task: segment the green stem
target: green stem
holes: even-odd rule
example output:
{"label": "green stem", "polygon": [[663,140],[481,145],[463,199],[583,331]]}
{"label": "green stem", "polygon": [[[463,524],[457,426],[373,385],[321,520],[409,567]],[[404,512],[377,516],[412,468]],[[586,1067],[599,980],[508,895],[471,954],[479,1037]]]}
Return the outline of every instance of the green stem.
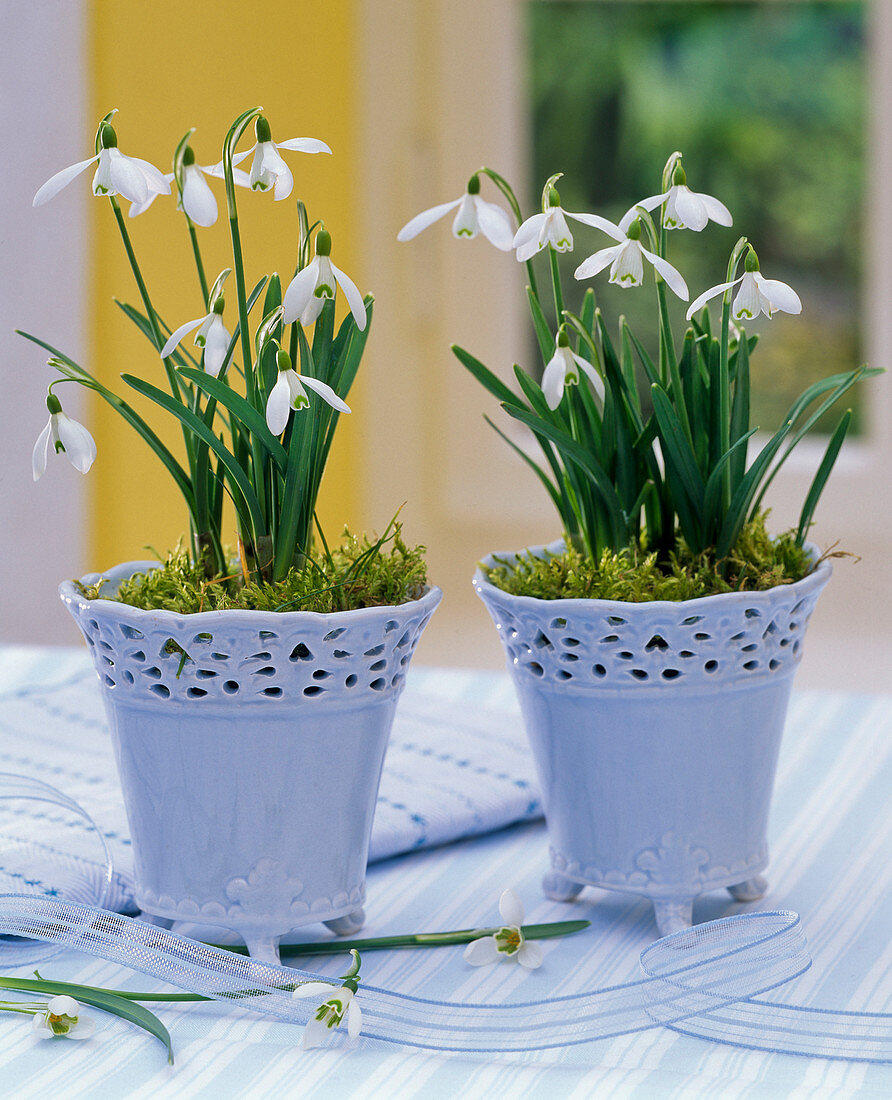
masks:
{"label": "green stem", "polygon": [[563,319],[563,298],[561,281],[558,262],[558,255],[555,249],[549,243],[548,247],[550,263],[553,293],[555,308],[555,329],[557,330],[561,324]]}
{"label": "green stem", "polygon": [[202,293],[203,301],[207,309],[209,291],[205,271],[197,238],[195,227],[188,215],[186,215],[193,251]]}

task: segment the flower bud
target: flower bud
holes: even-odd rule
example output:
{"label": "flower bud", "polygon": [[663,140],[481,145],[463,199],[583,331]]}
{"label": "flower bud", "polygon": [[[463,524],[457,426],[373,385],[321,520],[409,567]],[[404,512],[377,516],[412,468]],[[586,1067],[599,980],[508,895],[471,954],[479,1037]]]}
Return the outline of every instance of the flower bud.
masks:
{"label": "flower bud", "polygon": [[686,185],[686,174],[680,162],[679,162],[674,169],[672,181],[673,185]]}
{"label": "flower bud", "polygon": [[561,325],[558,331],[557,340],[556,342],[558,347],[569,347],[569,343],[570,343],[566,325]]}
{"label": "flower bud", "polygon": [[102,122],[100,129],[100,144],[102,149],[117,148],[117,139],[115,130],[108,122]]}
{"label": "flower bud", "polygon": [[560,207],[560,197],[556,188],[552,186],[548,189],[547,198],[547,205],[550,207]]}
{"label": "flower bud", "polygon": [[745,260],[745,272],[758,272],[760,269],[759,261],[756,252],[750,245]]}
{"label": "flower bud", "polygon": [[46,405],[49,412],[54,416],[62,411],[61,401],[51,392],[47,394]]}
{"label": "flower bud", "polygon": [[467,193],[470,195],[478,195],[480,191],[480,182],[478,173],[474,173],[469,179],[467,187]]}
{"label": "flower bud", "polygon": [[225,301],[224,297],[221,293],[215,300],[212,307],[212,312],[218,315],[222,315],[224,311]]}
{"label": "flower bud", "polygon": [[256,118],[255,125],[255,132],[257,143],[265,143],[271,141],[271,132],[269,124],[265,117],[261,115]]}
{"label": "flower bud", "polygon": [[284,349],[279,348],[276,355],[276,362],[278,371],[286,371],[292,369],[292,363],[289,354]]}
{"label": "flower bud", "polygon": [[631,240],[639,240],[641,235],[641,225],[640,218],[635,218],[627,230],[627,238]]}
{"label": "flower bud", "polygon": [[316,256],[330,256],[331,248],[331,234],[322,226],[318,231],[315,240],[315,252]]}
{"label": "flower bud", "polygon": [[182,162],[185,167],[195,164],[195,155],[190,145],[186,145],[183,151]]}

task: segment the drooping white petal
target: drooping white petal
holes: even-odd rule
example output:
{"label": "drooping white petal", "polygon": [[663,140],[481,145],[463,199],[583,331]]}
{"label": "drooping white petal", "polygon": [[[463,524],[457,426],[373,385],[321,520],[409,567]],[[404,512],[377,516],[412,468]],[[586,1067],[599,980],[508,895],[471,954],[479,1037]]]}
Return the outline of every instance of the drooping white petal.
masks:
{"label": "drooping white petal", "polygon": [[317,283],[319,264],[318,256],[296,274],[286,290],[283,302],[283,321],[287,324],[293,323],[301,316],[312,298]]}
{"label": "drooping white petal", "polygon": [[762,301],[758,286],[755,280],[753,272],[746,272],[741,280],[741,284],[732,306],[732,316],[737,320],[753,319],[762,312]]}
{"label": "drooping white petal", "polygon": [[312,1049],[322,1045],[325,1041],[329,1033],[329,1027],[325,1018],[319,1020],[314,1016],[307,1024],[304,1029],[301,1042],[302,1049]]}
{"label": "drooping white petal", "polygon": [[295,370],[289,369],[281,373],[285,378],[289,393],[290,408],[294,410],[298,410],[309,406],[310,402],[302,383],[302,379]]}
{"label": "drooping white petal", "polygon": [[170,182],[173,178],[173,174],[165,175],[151,163],[140,158],[128,157],[127,159],[141,171],[150,190],[160,194],[170,194]]}
{"label": "drooping white petal", "polygon": [[[251,187],[250,175],[242,170],[235,167],[235,164],[246,158],[253,150],[249,150],[241,154],[237,154],[233,159],[233,180],[236,185],[246,187]],[[206,175],[221,179],[225,178],[225,174],[223,161],[211,166],[200,166],[200,170]]]}
{"label": "drooping white petal", "polygon": [[502,893],[499,902],[499,912],[506,925],[522,926],[524,918],[524,908],[521,900],[515,891],[509,888]]}
{"label": "drooping white petal", "polygon": [[641,286],[643,279],[643,249],[638,241],[629,239],[618,247],[610,272],[609,281],[624,288]]}
{"label": "drooping white petal", "polygon": [[329,265],[338,284],[343,291],[349,307],[359,329],[364,331],[367,321],[367,315],[362,295],[356,286],[348,276],[333,264]]}
{"label": "drooping white petal", "polygon": [[483,200],[480,195],[473,196],[478,228],[490,242],[502,251],[510,251],[512,247],[513,234],[508,217],[504,210],[495,204]]}
{"label": "drooping white petal", "polygon": [[35,482],[45,473],[52,426],[52,418],[50,417],[37,439],[32,452],[32,475]]}
{"label": "drooping white petal", "polygon": [[274,193],[274,201],[281,201],[287,199],[293,191],[293,176],[290,169],[281,157],[281,167],[276,174]]}
{"label": "drooping white petal", "polygon": [[475,966],[480,966],[494,963],[500,960],[501,955],[492,936],[486,936],[474,940],[466,946],[463,956],[468,963]]}
{"label": "drooping white petal", "polygon": [[462,198],[449,202],[440,204],[422,212],[411,219],[399,232],[397,236],[397,241],[404,242],[412,239],[425,229],[439,220],[462,203]]}
{"label": "drooping white petal", "polygon": [[533,969],[537,968],[542,964],[543,958],[541,947],[538,944],[525,940],[521,946],[515,957],[520,964],[527,969]]}
{"label": "drooping white petal", "polygon": [[33,207],[41,206],[57,194],[74,179],[99,159],[99,153],[91,158],[68,167],[55,174],[40,187],[34,196],[32,203]]}
{"label": "drooping white petal", "polygon": [[299,999],[313,997],[318,997],[327,998],[333,991],[333,985],[325,982],[307,982],[296,986],[292,993],[292,998]]}
{"label": "drooping white petal", "polygon": [[[105,189],[99,193],[111,195],[119,194],[134,203],[141,204],[145,202],[150,192],[146,175],[132,159],[121,154],[117,148],[104,149],[100,155],[99,169],[94,180],[94,194],[96,190],[96,179],[100,179],[104,163],[107,171],[101,178],[100,186]],[[106,189],[106,179],[109,183]]]}
{"label": "drooping white petal", "polygon": [[643,203],[637,203],[626,211],[618,224],[618,228],[625,236],[632,224],[642,211]]}
{"label": "drooping white petal", "polygon": [[[153,203],[160,194],[169,192],[161,192],[150,188],[146,201],[140,204],[132,203],[129,209],[128,216],[131,218],[136,217],[145,212]],[[174,178],[173,173],[168,173],[164,178],[168,185]]]}
{"label": "drooping white petal", "polygon": [[479,227],[477,212],[473,196],[466,194],[462,199],[452,227],[453,235],[459,238],[463,237],[474,238],[477,234]]}
{"label": "drooping white petal", "polygon": [[59,438],[65,450],[66,456],[74,467],[82,474],[86,474],[95,460],[97,453],[96,445],[90,432],[78,422],[70,418],[62,411],[56,414],[56,426]]}
{"label": "drooping white petal", "polygon": [[797,293],[787,284],[781,281],[765,279],[758,272],[753,274],[755,282],[761,293],[771,304],[769,315],[778,310],[791,314],[799,314],[802,309],[802,303]]}
{"label": "drooping white petal", "polygon": [[267,402],[266,417],[267,426],[273,435],[277,436],[281,435],[287,425],[291,409],[291,392],[288,380],[285,376],[289,371],[279,371],[278,376]]}
{"label": "drooping white petal", "polygon": [[552,208],[548,231],[550,243],[559,251],[573,251],[573,237],[563,211],[559,208]]}
{"label": "drooping white petal", "polygon": [[531,216],[519,226],[513,237],[512,246],[516,249],[531,242],[535,242],[538,248],[539,235],[546,218],[546,214],[541,212]]}
{"label": "drooping white petal", "polygon": [[350,413],[351,409],[335,392],[330,386],[319,380],[306,375],[300,376],[301,381],[304,385],[317,393],[331,406],[340,412]]}
{"label": "drooping white petal", "polygon": [[184,168],[183,181],[182,205],[189,218],[196,224],[203,227],[209,227],[217,221],[218,211],[216,200],[200,168],[193,164]]}
{"label": "drooping white petal", "polygon": [[542,380],[542,389],[548,407],[553,410],[557,408],[563,396],[565,385],[566,364],[564,359],[556,352],[545,368]]}
{"label": "drooping white petal", "polygon": [[685,301],[689,300],[689,291],[684,279],[678,271],[663,258],[639,246],[642,254],[648,259],[675,294]]}
{"label": "drooping white petal", "polygon": [[706,290],[693,301],[686,312],[686,319],[690,320],[697,311],[707,302],[723,293],[740,282],[740,278],[729,282],[718,284]]}
{"label": "drooping white petal", "polygon": [[597,396],[603,400],[605,396],[605,388],[603,380],[600,375],[590,363],[581,356],[571,352],[572,358],[590,381]]}
{"label": "drooping white petal", "polygon": [[172,333],[161,350],[160,357],[165,358],[169,356],[187,334],[201,325],[206,321],[207,317],[202,317],[185,323]]}
{"label": "drooping white petal", "polygon": [[[243,152],[234,154],[232,158],[232,165],[236,166],[243,162],[246,158],[257,151],[258,147],[257,142],[251,148]],[[222,178],[225,176],[223,162],[221,161],[211,169],[204,169],[211,174]]]}
{"label": "drooping white petal", "polygon": [[591,277],[597,274],[613,262],[623,245],[614,245],[598,251],[581,263],[574,273],[574,277],[578,280]]}
{"label": "drooping white petal", "polygon": [[346,1021],[349,1038],[354,1040],[359,1036],[362,1026],[362,1010],[355,996],[351,1000],[346,1011]]}
{"label": "drooping white petal", "polygon": [[326,153],[331,154],[331,149],[325,142],[314,138],[295,138],[275,143],[278,148],[313,154],[322,153]]}
{"label": "drooping white petal", "polygon": [[268,141],[259,144],[256,149],[250,175],[252,189],[267,190],[274,185],[276,201],[284,200],[290,195],[293,188],[293,176],[286,163],[276,149],[275,143]]}
{"label": "drooping white petal", "polygon": [[697,198],[702,202],[706,209],[709,219],[718,224],[728,227],[733,225],[733,218],[728,208],[718,199],[710,195],[703,193],[697,193]]}
{"label": "drooping white petal", "polygon": [[222,317],[215,312],[207,333],[204,352],[204,370],[216,378],[221,371],[231,340],[230,334],[223,323]]}
{"label": "drooping white petal", "polygon": [[625,234],[618,225],[598,215],[586,213],[575,213],[566,211],[566,216],[582,223],[602,230],[618,242],[622,242],[625,238]]}
{"label": "drooping white petal", "polygon": [[697,195],[684,185],[675,185],[670,191],[663,222],[668,229],[689,229],[695,232],[700,232],[708,224],[708,214],[706,208]]}

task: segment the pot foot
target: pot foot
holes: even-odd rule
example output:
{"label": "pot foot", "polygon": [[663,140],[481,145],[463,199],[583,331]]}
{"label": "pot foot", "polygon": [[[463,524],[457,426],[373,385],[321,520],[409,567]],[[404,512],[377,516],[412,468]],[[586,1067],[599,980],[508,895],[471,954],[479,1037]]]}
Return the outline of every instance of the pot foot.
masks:
{"label": "pot foot", "polygon": [[556,871],[550,871],[543,876],[542,883],[542,891],[549,900],[560,902],[568,902],[574,900],[583,889],[583,884],[577,882]]}
{"label": "pot foot", "polygon": [[693,899],[679,901],[675,900],[654,900],[653,904],[658,931],[660,938],[688,928],[692,925]]}
{"label": "pot foot", "polygon": [[362,929],[365,921],[365,915],[363,907],[341,917],[329,920],[323,922],[328,929],[338,936],[346,936],[353,935]]}
{"label": "pot foot", "polygon": [[277,966],[282,965],[279,953],[279,937],[261,936],[256,938],[248,936],[244,936],[246,947],[251,958],[257,961],[271,964]]}
{"label": "pot foot", "polygon": [[758,875],[746,881],[726,887],[734,900],[740,902],[750,902],[758,900],[763,897],[768,888],[768,882],[763,876]]}

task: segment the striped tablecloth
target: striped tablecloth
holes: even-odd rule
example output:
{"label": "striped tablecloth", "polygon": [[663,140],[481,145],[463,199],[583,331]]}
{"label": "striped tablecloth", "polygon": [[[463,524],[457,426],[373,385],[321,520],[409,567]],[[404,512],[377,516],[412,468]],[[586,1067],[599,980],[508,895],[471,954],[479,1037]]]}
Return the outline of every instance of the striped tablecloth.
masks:
{"label": "striped tablecloth", "polygon": [[[119,1021],[103,1017],[95,1037],[84,1043],[31,1041],[27,1018],[0,1016],[0,1095],[23,1097],[268,1097],[445,1098],[460,1097],[743,1097],[892,1096],[892,1067],[756,1052],[690,1038],[663,1029],[537,1054],[477,1057],[405,1051],[369,1039],[302,1053],[292,1027],[221,1006],[160,1006],[156,1007],[173,1035],[178,1064],[167,1068],[158,1044]],[[757,908],[789,908],[801,913],[815,964],[807,974],[770,996],[784,1003],[877,1012],[892,1012],[892,698],[806,693],[794,696],[782,751],[771,825],[770,893],[755,905],[734,904],[724,892],[704,896],[694,911],[698,921]],[[509,963],[477,970],[464,963],[460,948],[365,954],[363,972],[368,982],[423,997],[480,1001],[533,1000],[617,984],[638,977],[638,954],[656,935],[650,904],[588,888],[570,905],[544,900],[538,882],[547,865],[545,828],[522,818],[536,813],[534,786],[514,789],[508,818],[519,823],[463,840],[377,861],[369,870],[366,936],[492,924],[500,891],[511,884],[524,900],[529,922],[585,917],[593,926],[584,933],[544,945],[544,966],[531,973]],[[413,668],[403,701],[406,720],[421,726],[446,719],[444,771],[475,750],[486,756],[485,741],[501,737],[512,764],[500,774],[529,783],[522,729],[506,675]],[[104,826],[109,793],[73,784],[49,750],[43,757],[36,741],[24,752],[13,731],[20,715],[9,699],[26,686],[48,699],[52,686],[70,680],[81,690],[85,656],[77,651],[0,649],[0,769],[37,775],[78,799]],[[43,974],[60,979],[123,988],[156,988],[148,979],[104,962],[67,952],[41,967]],[[343,972],[343,958],[310,957],[302,965],[330,976]],[[503,807],[509,784],[502,778],[484,786],[502,790],[488,808]],[[462,753],[451,752],[447,736],[464,737]],[[472,813],[458,835],[480,831]],[[59,710],[55,735],[64,727],[65,692]],[[459,813],[448,799],[441,803],[446,818]],[[393,745],[402,743],[398,724]]]}

